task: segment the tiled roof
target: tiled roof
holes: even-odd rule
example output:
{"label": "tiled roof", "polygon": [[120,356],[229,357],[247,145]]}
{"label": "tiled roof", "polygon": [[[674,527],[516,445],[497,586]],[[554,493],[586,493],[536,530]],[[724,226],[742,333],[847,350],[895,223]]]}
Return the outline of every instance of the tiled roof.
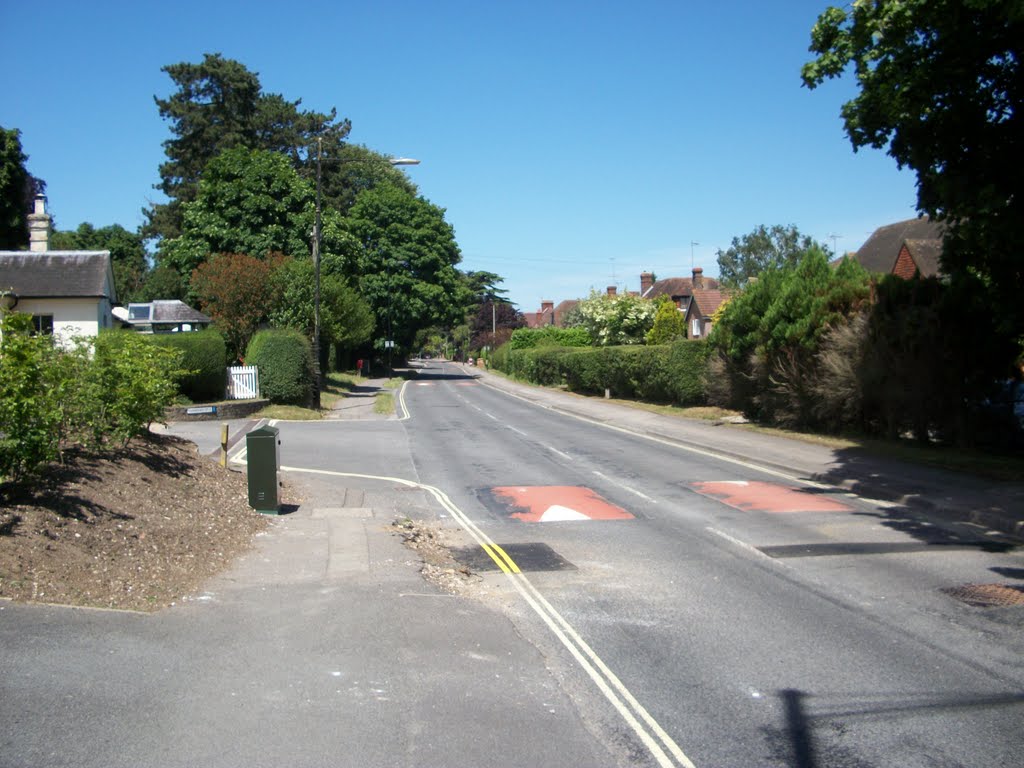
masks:
{"label": "tiled roof", "polygon": [[695,305],[699,315],[703,317],[711,317],[728,297],[728,295],[717,289],[699,289],[693,292],[691,303],[691,307]]}
{"label": "tiled roof", "polygon": [[942,239],[909,239],[904,242],[922,277],[932,277],[939,273],[941,267],[940,263],[942,252]]}
{"label": "tiled roof", "polygon": [[153,315],[152,322],[157,323],[212,323],[211,318],[178,300],[155,300],[151,302],[153,309]]}
{"label": "tiled roof", "polygon": [[[902,246],[906,242],[916,242],[920,250],[934,267],[938,269],[938,254],[941,254],[941,242],[944,232],[943,226],[939,223],[933,222],[927,216],[907,220],[877,228],[856,253],[856,259],[868,272],[892,274]],[[922,274],[927,276],[925,264],[917,260],[917,254],[912,247],[911,253],[918,265]],[[932,243],[926,247],[925,242]]]}
{"label": "tiled roof", "polygon": [[[693,292],[693,282],[692,278],[671,277],[656,281],[643,295],[644,298],[653,299],[663,295],[667,295],[673,298],[691,296]],[[720,284],[715,278],[703,277],[704,290],[717,290]]]}
{"label": "tiled roof", "polygon": [[22,298],[70,298],[103,297],[114,299],[107,293],[113,289],[105,280],[110,266],[110,255],[108,251],[49,251],[41,252],[19,251],[0,251],[0,289],[12,288]]}

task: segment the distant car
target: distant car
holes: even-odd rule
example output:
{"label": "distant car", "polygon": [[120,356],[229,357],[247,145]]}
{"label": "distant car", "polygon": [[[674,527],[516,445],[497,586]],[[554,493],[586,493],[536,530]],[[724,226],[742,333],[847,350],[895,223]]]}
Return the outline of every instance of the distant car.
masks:
{"label": "distant car", "polygon": [[473,357],[469,357],[467,360],[468,365],[472,366],[476,365]]}

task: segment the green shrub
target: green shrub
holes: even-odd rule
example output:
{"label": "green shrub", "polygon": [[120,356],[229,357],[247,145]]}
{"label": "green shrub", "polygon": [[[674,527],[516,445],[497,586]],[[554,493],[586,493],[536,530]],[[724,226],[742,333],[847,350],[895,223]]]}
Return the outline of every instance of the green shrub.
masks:
{"label": "green shrub", "polygon": [[521,328],[513,331],[510,341],[510,349],[527,349],[546,346],[571,347],[588,347],[593,343],[589,333],[583,328],[578,327],[570,328],[562,328],[551,325],[538,328]]}
{"label": "green shrub", "polygon": [[287,404],[304,405],[310,402],[314,377],[313,357],[310,342],[301,332],[291,329],[271,329],[258,332],[249,343],[245,358],[245,364],[258,366],[261,394],[276,404]]}
{"label": "green shrub", "polygon": [[513,349],[510,344],[496,350],[492,360],[494,367],[510,375],[539,385],[554,386],[564,384],[573,392],[601,394],[608,388],[617,397],[681,405],[698,405],[706,402],[705,392],[710,347],[702,340],[681,340],[669,345],[571,348],[563,347],[546,347]]}
{"label": "green shrub", "polygon": [[219,332],[211,329],[197,332],[152,335],[145,338],[156,344],[180,350],[183,354],[181,366],[186,372],[179,384],[180,393],[194,402],[204,402],[223,399],[226,385],[226,371],[227,353],[225,340]]}
{"label": "green shrub", "polygon": [[41,463],[55,459],[58,455],[61,420],[61,409],[58,402],[59,382],[54,381],[53,371],[58,352],[50,336],[33,336],[31,315],[13,313],[2,316],[0,348],[0,478],[17,480],[29,474]]}
{"label": "green shrub", "polygon": [[178,380],[184,372],[181,367],[182,351],[152,344],[146,337],[130,330],[111,330],[101,332],[95,342],[92,361],[79,393],[82,399],[79,410],[84,436],[91,436],[94,444],[101,444],[111,437],[124,444],[147,429],[150,424],[161,420],[165,408],[173,402],[178,390]]}

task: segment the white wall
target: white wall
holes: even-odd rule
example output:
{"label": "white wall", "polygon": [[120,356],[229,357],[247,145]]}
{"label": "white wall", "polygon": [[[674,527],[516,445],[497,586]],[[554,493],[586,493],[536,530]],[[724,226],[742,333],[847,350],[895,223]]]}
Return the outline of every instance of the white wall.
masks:
{"label": "white wall", "polygon": [[65,345],[70,345],[70,340],[76,336],[95,337],[101,329],[112,327],[112,318],[110,305],[108,299],[87,298],[55,299],[22,299],[15,308],[17,312],[34,315],[53,315],[54,335]]}

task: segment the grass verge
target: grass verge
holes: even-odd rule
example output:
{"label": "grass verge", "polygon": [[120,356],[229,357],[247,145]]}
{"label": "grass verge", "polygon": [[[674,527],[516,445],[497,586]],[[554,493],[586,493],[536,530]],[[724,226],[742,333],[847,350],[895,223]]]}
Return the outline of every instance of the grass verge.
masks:
{"label": "grass verge", "polygon": [[376,395],[374,403],[374,412],[380,414],[391,415],[395,413],[394,397],[391,392],[381,391]]}

